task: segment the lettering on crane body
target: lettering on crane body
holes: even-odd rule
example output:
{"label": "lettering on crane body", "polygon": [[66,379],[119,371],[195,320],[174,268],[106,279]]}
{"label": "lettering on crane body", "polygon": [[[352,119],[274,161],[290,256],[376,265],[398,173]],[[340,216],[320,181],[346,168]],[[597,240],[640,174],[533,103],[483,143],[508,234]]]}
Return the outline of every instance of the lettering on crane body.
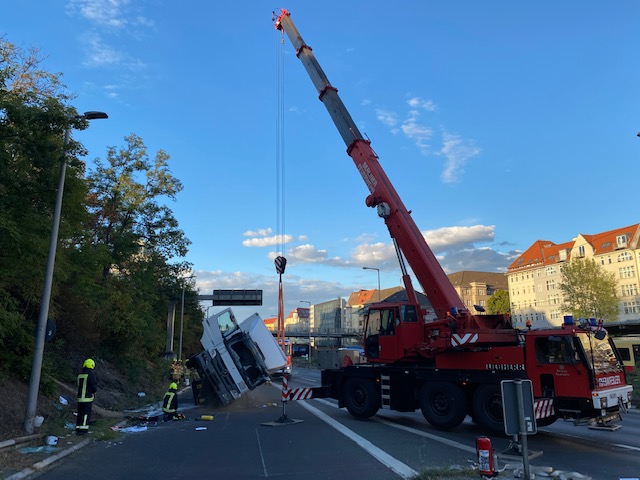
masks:
{"label": "lettering on crane body", "polygon": [[363,162],[363,163],[358,165],[358,169],[370,193],[373,193],[377,185],[377,181],[371,171],[367,163]]}
{"label": "lettering on crane body", "polygon": [[488,363],[485,367],[486,370],[502,370],[519,371],[523,371],[526,369],[525,368],[524,364],[494,364]]}

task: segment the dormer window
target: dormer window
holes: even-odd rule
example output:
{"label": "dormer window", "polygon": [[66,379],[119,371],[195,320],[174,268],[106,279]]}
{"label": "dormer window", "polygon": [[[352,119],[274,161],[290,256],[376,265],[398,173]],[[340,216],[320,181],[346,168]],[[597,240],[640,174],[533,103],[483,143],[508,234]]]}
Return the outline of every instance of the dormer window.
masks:
{"label": "dormer window", "polygon": [[616,242],[617,248],[626,248],[628,243],[628,240],[627,235],[620,235],[616,237]]}
{"label": "dormer window", "polygon": [[564,249],[563,249],[559,251],[559,261],[566,261],[567,259],[567,251]]}

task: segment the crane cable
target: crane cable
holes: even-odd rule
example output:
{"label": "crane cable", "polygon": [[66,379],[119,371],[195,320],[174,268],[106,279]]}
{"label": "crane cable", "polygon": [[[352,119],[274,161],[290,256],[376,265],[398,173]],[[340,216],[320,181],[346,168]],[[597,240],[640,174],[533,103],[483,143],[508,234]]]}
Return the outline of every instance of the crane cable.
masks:
{"label": "crane cable", "polygon": [[[284,320],[284,307],[282,277],[286,268],[285,247],[285,188],[284,121],[284,63],[283,59],[284,41],[284,32],[280,31],[280,35],[276,34],[276,143],[276,212],[277,219],[275,244],[277,248],[275,262],[276,270],[279,275],[278,302],[277,327],[277,341],[285,353]],[[282,382],[285,389],[286,382]]]}

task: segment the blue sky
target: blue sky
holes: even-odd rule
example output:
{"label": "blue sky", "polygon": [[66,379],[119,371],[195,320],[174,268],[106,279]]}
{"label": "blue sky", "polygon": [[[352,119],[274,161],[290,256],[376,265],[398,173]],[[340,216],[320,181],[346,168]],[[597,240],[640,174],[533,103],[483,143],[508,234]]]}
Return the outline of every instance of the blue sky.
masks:
{"label": "blue sky", "polygon": [[63,82],[76,96],[77,111],[102,110],[110,116],[73,135],[89,149],[88,167],[96,157],[105,159],[108,146],[121,146],[129,133],[141,135],[152,156],[159,148],[169,153],[171,170],[185,187],[171,207],[192,244],[187,259],[193,264],[201,294],[217,288],[263,289],[264,306],[236,309],[239,317],[257,310],[264,318],[277,313],[277,276],[273,263],[277,233],[286,233],[285,311],[330,299],[377,286],[377,273],[361,266],[379,267],[382,288],[399,285],[401,277],[386,228],[374,211],[363,204],[368,192],[288,39],[284,43],[284,231],[278,232],[276,191],[277,53],[282,35],[273,28],[272,11],[286,8],[363,133],[369,137],[382,165],[448,274],[460,270],[502,271],[538,238],[565,243],[580,233],[595,233],[640,222],[635,194],[639,177],[640,83],[640,2],[621,0],[611,7],[596,1],[530,2],[486,1],[290,1],[282,6],[255,0],[240,2],[172,2],[161,0],[20,0],[3,6],[0,30],[7,40],[23,47],[37,46],[46,57],[44,68],[63,73]]}

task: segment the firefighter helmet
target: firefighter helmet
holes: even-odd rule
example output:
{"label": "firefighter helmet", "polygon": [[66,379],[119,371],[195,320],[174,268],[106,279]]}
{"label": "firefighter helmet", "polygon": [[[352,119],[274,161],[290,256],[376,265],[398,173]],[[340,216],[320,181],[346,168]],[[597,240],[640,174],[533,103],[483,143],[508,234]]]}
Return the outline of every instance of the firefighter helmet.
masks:
{"label": "firefighter helmet", "polygon": [[170,383],[169,388],[170,390],[174,389],[172,390],[177,390],[177,384],[175,382],[171,382],[173,383]]}
{"label": "firefighter helmet", "polygon": [[94,369],[95,367],[95,361],[89,358],[85,360],[83,364],[83,368],[86,367],[90,369]]}

